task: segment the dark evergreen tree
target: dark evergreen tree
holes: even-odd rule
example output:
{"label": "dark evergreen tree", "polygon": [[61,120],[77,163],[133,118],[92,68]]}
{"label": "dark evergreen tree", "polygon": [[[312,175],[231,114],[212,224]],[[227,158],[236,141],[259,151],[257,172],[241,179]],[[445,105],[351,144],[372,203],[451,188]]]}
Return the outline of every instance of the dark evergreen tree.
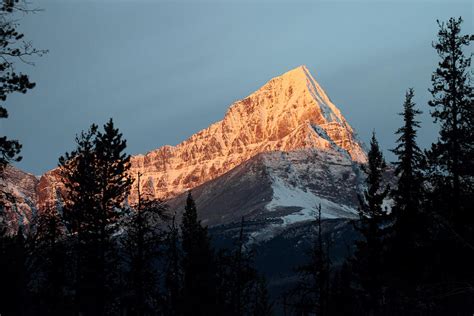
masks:
{"label": "dark evergreen tree", "polygon": [[242,218],[239,235],[234,244],[233,248],[229,249],[221,249],[217,257],[218,295],[219,313],[229,315],[247,315],[252,313],[252,300],[257,289],[256,285],[258,280],[257,272],[253,266],[253,252],[245,247],[244,230],[244,218]]}
{"label": "dark evergreen tree", "polygon": [[388,224],[388,217],[387,212],[383,207],[383,202],[389,192],[389,187],[383,185],[383,178],[386,168],[386,164],[374,133],[373,134],[368,155],[368,164],[362,168],[367,175],[366,183],[367,187],[363,196],[359,196],[360,205],[359,212],[359,221],[355,222],[355,228],[362,234],[362,239],[356,242],[356,250],[352,262],[353,271],[355,275],[356,289],[364,309],[368,315],[378,315],[382,312],[382,308],[385,298],[386,286],[385,282],[386,276],[384,257],[384,245],[386,234],[386,230],[384,226]]}
{"label": "dark evergreen tree", "polygon": [[27,242],[24,235],[21,224],[16,234],[12,235],[4,236],[1,242],[1,253],[2,257],[8,260],[2,261],[0,273],[1,280],[0,289],[0,295],[2,304],[0,304],[0,313],[6,315],[24,315],[27,311],[27,305],[24,303],[29,301],[28,292],[29,286],[28,255]]}
{"label": "dark evergreen tree", "polygon": [[165,291],[164,314],[168,316],[177,316],[182,315],[183,303],[182,295],[183,279],[183,274],[180,263],[182,259],[179,238],[179,231],[175,221],[176,216],[173,216],[171,223],[168,227],[165,244],[165,265],[164,263],[165,271],[165,278],[164,283]]}
{"label": "dark evergreen tree", "polygon": [[333,277],[331,281],[328,309],[328,315],[339,315],[343,316],[354,315],[360,315],[364,313],[360,308],[360,304],[358,304],[357,299],[353,290],[352,279],[353,281],[352,271],[350,263],[346,260],[340,267],[336,269]]}
{"label": "dark evergreen tree", "polygon": [[163,300],[159,298],[159,274],[157,269],[158,265],[157,259],[161,254],[161,248],[164,237],[160,227],[162,220],[166,218],[167,207],[161,200],[150,200],[143,198],[140,189],[140,174],[138,174],[137,181],[137,202],[125,225],[125,236],[122,241],[125,255],[126,269],[126,289],[127,287],[124,309],[128,315],[153,315],[165,307],[160,305]]}
{"label": "dark evergreen tree", "polygon": [[293,299],[296,313],[306,315],[310,314],[323,315],[328,315],[328,309],[330,285],[330,274],[331,264],[329,256],[329,240],[323,241],[321,213],[321,204],[318,208],[314,231],[313,244],[309,252],[309,258],[307,263],[297,269],[301,275],[301,279],[296,287],[293,291]]}
{"label": "dark evergreen tree", "polygon": [[420,122],[416,120],[416,116],[422,113],[421,111],[416,109],[413,101],[414,93],[414,89],[409,89],[406,94],[403,106],[403,112],[399,114],[403,117],[404,125],[397,130],[395,134],[399,135],[396,148],[392,150],[399,160],[393,163],[396,166],[395,173],[398,176],[397,187],[391,192],[395,202],[394,212],[397,223],[403,225],[404,220],[409,221],[408,217],[419,211],[423,193],[423,180],[422,171],[424,160],[424,156],[416,141],[417,134],[417,130],[420,126]]}
{"label": "dark evergreen tree", "polygon": [[[33,11],[28,9],[26,1],[20,1],[2,0],[0,3],[0,55],[1,59],[0,66],[0,119],[4,119],[8,117],[8,111],[3,105],[9,95],[13,93],[26,93],[35,87],[35,83],[31,82],[29,76],[25,74],[15,71],[15,62],[30,63],[25,59],[29,56],[41,56],[47,51],[35,49],[30,42],[24,40],[24,34],[19,31],[19,26],[18,21],[24,13]],[[3,169],[7,163],[22,160],[19,155],[21,148],[21,144],[16,140],[11,140],[4,136],[0,136],[0,178]]]}
{"label": "dark evergreen tree", "polygon": [[34,263],[34,277],[38,285],[35,289],[36,304],[35,308],[38,310],[38,314],[57,315],[62,315],[70,313],[71,299],[66,293],[70,290],[70,286],[67,282],[69,278],[67,266],[68,262],[66,239],[64,226],[56,205],[48,203],[40,207],[38,218],[33,235],[34,240],[34,244],[32,256]]}
{"label": "dark evergreen tree", "polygon": [[409,89],[406,94],[401,115],[404,123],[402,127],[397,130],[395,134],[399,135],[396,148],[391,151],[397,156],[395,173],[397,177],[397,187],[390,192],[395,202],[392,208],[393,228],[391,235],[387,243],[388,248],[387,255],[387,263],[391,272],[389,291],[391,310],[403,314],[413,312],[418,308],[420,297],[419,289],[422,283],[423,270],[426,266],[426,243],[428,239],[428,220],[422,208],[424,194],[423,183],[423,170],[425,159],[423,154],[416,141],[417,129],[421,126],[415,117],[422,112],[416,109],[413,101],[414,93],[413,89]]}
{"label": "dark evergreen tree", "polygon": [[98,246],[99,230],[96,218],[100,205],[96,198],[98,194],[95,170],[96,159],[94,151],[94,141],[97,131],[97,125],[92,125],[90,129],[76,137],[76,150],[60,158],[60,171],[65,190],[63,214],[71,236],[70,241],[73,248],[71,252],[74,257],[74,279],[73,284],[76,313],[83,313],[87,315],[98,314],[104,312],[98,307],[97,296],[98,287],[102,289],[102,285],[96,284],[103,276],[96,276],[99,257]]}
{"label": "dark evergreen tree", "polygon": [[184,279],[183,294],[183,314],[198,316],[211,315],[215,314],[217,294],[216,291],[216,270],[215,265],[214,252],[211,246],[207,228],[202,226],[198,217],[195,203],[190,192],[189,192],[181,224],[182,246],[184,254],[183,261],[183,275]]}
{"label": "dark evergreen tree", "polygon": [[253,307],[253,311],[252,316],[269,316],[273,315],[273,304],[270,299],[268,292],[266,279],[260,276],[255,284],[255,302]]}
{"label": "dark evergreen tree", "polygon": [[76,242],[76,305],[79,312],[88,315],[101,315],[105,313],[107,303],[111,305],[116,295],[112,291],[115,278],[114,273],[117,262],[112,238],[118,227],[116,224],[121,214],[121,207],[132,182],[127,172],[130,166],[129,156],[122,153],[126,146],[126,142],[110,120],[104,127],[104,132],[97,132],[97,125],[92,125],[88,132],[82,134],[76,138],[77,149],[60,158],[60,171],[66,190],[64,213],[69,228]]}
{"label": "dark evergreen tree", "polygon": [[461,35],[462,18],[450,18],[447,23],[438,22],[439,26],[438,39],[433,45],[441,59],[436,70],[432,76],[432,86],[430,90],[432,97],[428,104],[434,109],[431,113],[436,122],[440,123],[440,136],[429,152],[430,164],[432,168],[432,183],[437,193],[443,193],[443,199],[436,202],[444,202],[444,217],[454,221],[457,226],[465,227],[465,220],[473,220],[472,209],[466,209],[463,205],[468,206],[467,200],[472,201],[474,170],[474,144],[473,119],[474,115],[473,96],[473,90],[470,80],[470,74],[471,56],[467,57],[462,49],[469,45],[472,38],[468,35]]}
{"label": "dark evergreen tree", "polygon": [[435,302],[430,302],[438,314],[445,314],[455,310],[461,313],[470,313],[474,307],[472,299],[472,287],[466,284],[474,284],[474,272],[472,268],[474,262],[474,214],[472,210],[474,169],[473,89],[470,76],[471,56],[464,52],[473,37],[461,34],[462,19],[450,18],[447,23],[439,22],[438,40],[433,45],[441,59],[432,77],[431,99],[428,104],[434,109],[431,113],[436,123],[440,123],[440,131],[438,140],[427,153],[429,165],[428,175],[430,192],[424,207],[436,222],[431,228],[433,241],[431,251],[433,264],[426,268],[430,283],[437,285],[428,287],[426,296],[434,298]]}
{"label": "dark evergreen tree", "polygon": [[101,287],[98,298],[98,302],[102,309],[108,304],[112,304],[118,295],[116,290],[117,286],[116,282],[118,277],[115,268],[119,263],[119,259],[111,237],[117,232],[119,226],[116,224],[123,214],[122,209],[123,203],[131,187],[132,180],[128,172],[130,165],[130,156],[123,151],[126,149],[126,141],[123,136],[115,126],[111,118],[103,127],[103,132],[98,131],[97,136],[94,140],[94,149],[96,160],[95,168],[96,184],[98,190],[97,199],[99,208],[94,219],[98,229],[98,249],[99,259],[97,269],[101,279],[97,280]]}

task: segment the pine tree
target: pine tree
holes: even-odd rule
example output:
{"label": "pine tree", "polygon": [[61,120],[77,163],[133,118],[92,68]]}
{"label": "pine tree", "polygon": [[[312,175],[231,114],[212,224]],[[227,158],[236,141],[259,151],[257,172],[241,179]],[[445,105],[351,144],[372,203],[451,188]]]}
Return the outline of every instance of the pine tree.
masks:
{"label": "pine tree", "polygon": [[131,184],[131,179],[127,172],[130,166],[129,156],[123,153],[126,146],[126,142],[110,120],[104,127],[104,132],[98,132],[97,125],[92,125],[89,130],[76,137],[77,149],[60,158],[60,170],[66,190],[64,213],[69,228],[76,241],[76,303],[79,313],[101,315],[105,312],[106,304],[114,299],[112,292],[115,267],[117,259],[114,255],[114,246],[112,238],[117,229],[117,221],[121,215],[120,210]]}
{"label": "pine tree", "polygon": [[362,167],[367,176],[366,183],[367,187],[363,196],[359,196],[360,205],[359,212],[359,221],[355,223],[355,228],[362,234],[362,239],[356,242],[356,249],[352,263],[353,268],[361,300],[369,315],[376,315],[381,313],[381,308],[383,304],[386,287],[384,283],[385,276],[384,265],[384,242],[386,235],[386,231],[384,227],[388,222],[388,217],[387,212],[383,207],[383,202],[389,192],[389,186],[383,186],[383,176],[386,169],[386,164],[374,133],[373,134],[368,155],[368,165]]}
{"label": "pine tree", "polygon": [[82,313],[89,315],[95,314],[99,315],[104,312],[98,305],[96,292],[103,289],[102,276],[98,276],[97,269],[99,265],[99,253],[98,249],[99,231],[97,220],[100,204],[97,200],[98,193],[95,169],[96,161],[94,142],[97,132],[97,126],[93,124],[87,132],[83,132],[76,137],[76,150],[59,158],[60,171],[65,190],[63,214],[71,237],[70,241],[73,248],[71,252],[74,257],[74,273],[75,279],[73,283],[76,313]]}
{"label": "pine tree", "polygon": [[244,229],[245,222],[243,216],[238,237],[234,243],[233,247],[229,249],[221,249],[218,254],[217,259],[218,295],[219,309],[220,314],[233,315],[246,315],[252,312],[252,299],[253,295],[256,290],[256,284],[258,280],[257,270],[253,267],[253,252],[245,248]]}
{"label": "pine tree", "polygon": [[176,216],[173,216],[171,223],[168,227],[168,231],[166,237],[165,260],[165,292],[164,314],[170,316],[177,316],[182,315],[182,295],[183,279],[182,270],[180,264],[181,260],[181,256],[179,240],[179,231],[175,221]]}
{"label": "pine tree", "polygon": [[0,274],[1,279],[0,286],[0,295],[2,302],[0,305],[0,313],[7,315],[22,315],[26,313],[28,306],[24,305],[28,300],[29,279],[28,270],[28,255],[27,242],[23,232],[23,227],[20,225],[16,234],[3,237],[1,248],[1,255],[9,259],[2,264]]}
{"label": "pine tree", "polygon": [[473,90],[470,80],[470,74],[471,56],[465,56],[463,49],[469,45],[472,38],[468,35],[461,35],[462,18],[450,18],[447,23],[438,22],[439,27],[438,40],[433,46],[441,59],[436,70],[432,76],[432,86],[430,90],[432,97],[428,104],[434,109],[431,113],[435,122],[439,122],[441,127],[438,140],[432,147],[429,153],[430,162],[432,169],[432,183],[437,191],[445,197],[437,203],[444,202],[444,217],[454,220],[456,226],[464,226],[466,219],[470,224],[474,224],[472,210],[466,209],[472,199],[474,172],[474,134],[473,127],[474,121]]}
{"label": "pine tree", "polygon": [[352,286],[353,274],[350,263],[346,260],[335,272],[331,282],[331,286],[329,298],[328,315],[361,315],[363,312],[356,300],[357,300]]}
{"label": "pine tree", "polygon": [[255,301],[252,316],[269,316],[273,315],[273,305],[270,300],[268,292],[266,279],[260,276],[255,284]]}
{"label": "pine tree", "polygon": [[40,284],[36,294],[38,298],[38,308],[40,314],[57,315],[63,315],[68,312],[67,307],[70,298],[65,294],[68,288],[67,282],[68,278],[66,243],[65,229],[60,215],[58,212],[56,205],[46,204],[41,206],[34,234],[34,249],[33,256],[35,264],[35,271]]}
{"label": "pine tree", "polygon": [[[24,34],[19,31],[18,21],[24,13],[31,11],[27,7],[25,1],[9,1],[5,0],[0,2],[0,89],[0,119],[4,119],[8,118],[8,112],[4,104],[10,94],[15,93],[20,93],[24,94],[35,87],[35,83],[30,81],[29,75],[17,71],[15,64],[19,61],[23,63],[32,63],[27,61],[27,56],[41,56],[48,52],[45,50],[39,50],[33,47],[30,42],[24,40]],[[19,154],[21,150],[21,144],[16,140],[11,140],[4,136],[0,136],[0,178],[2,177],[3,169],[8,163],[21,160],[23,158]]]}
{"label": "pine tree", "polygon": [[416,143],[417,130],[420,126],[420,122],[416,120],[416,116],[422,113],[420,110],[415,109],[415,104],[413,101],[414,93],[414,89],[409,89],[406,94],[403,106],[403,112],[399,114],[403,117],[404,125],[397,130],[395,134],[399,135],[396,148],[392,150],[399,160],[393,163],[396,166],[395,173],[398,176],[397,187],[391,192],[395,202],[394,212],[396,213],[396,219],[397,223],[402,222],[406,216],[411,215],[419,210],[423,191],[422,188],[423,183],[422,171],[424,159],[423,153]]}
{"label": "pine tree", "polygon": [[474,273],[472,269],[474,262],[474,214],[472,210],[474,169],[473,89],[470,76],[471,57],[464,52],[473,37],[461,34],[462,18],[450,18],[447,23],[439,22],[438,41],[433,44],[441,60],[432,76],[431,99],[428,104],[433,108],[431,115],[440,125],[439,138],[427,153],[429,166],[428,174],[430,191],[424,207],[434,220],[435,225],[431,225],[433,244],[430,252],[433,264],[427,269],[430,283],[438,285],[431,287],[426,296],[437,298],[433,304],[438,314],[446,314],[453,310],[470,314],[474,306],[472,299],[472,287],[465,285],[474,283]]}
{"label": "pine tree", "polygon": [[184,315],[192,315],[201,316],[214,314],[217,303],[216,282],[215,276],[216,274],[214,254],[210,244],[207,228],[203,227],[198,219],[197,211],[195,203],[189,191],[181,225],[182,239],[182,246],[184,254],[183,261],[184,282],[183,291],[183,311]]}
{"label": "pine tree", "polygon": [[122,205],[130,189],[132,183],[132,179],[128,173],[130,166],[130,156],[123,151],[126,149],[126,140],[121,137],[123,136],[115,126],[111,118],[103,127],[103,132],[98,131],[96,138],[94,140],[94,152],[96,159],[95,169],[96,185],[98,190],[97,199],[99,207],[94,219],[98,229],[98,261],[97,272],[100,276],[98,282],[98,305],[100,309],[104,310],[107,302],[112,302],[117,295],[111,290],[117,287],[115,284],[117,276],[113,267],[118,264],[119,259],[114,248],[112,237],[117,231],[119,227],[116,223],[122,215]]}
{"label": "pine tree", "polygon": [[308,314],[327,315],[328,311],[330,279],[330,272],[331,264],[329,256],[329,241],[324,242],[322,231],[321,205],[319,204],[316,219],[313,240],[313,244],[309,252],[309,259],[307,263],[297,269],[301,275],[301,279],[294,291],[296,298],[296,309],[298,313]]}
{"label": "pine tree", "polygon": [[157,267],[157,259],[161,254],[160,248],[163,242],[163,234],[160,228],[161,221],[166,218],[167,207],[161,200],[150,200],[143,198],[140,189],[140,180],[141,174],[138,174],[137,197],[137,203],[130,216],[126,221],[125,228],[125,236],[122,241],[125,254],[125,260],[127,268],[126,278],[127,290],[126,302],[125,310],[132,315],[150,315],[160,310],[159,302],[159,283]]}
{"label": "pine tree", "polygon": [[418,301],[417,290],[421,283],[422,270],[426,267],[425,257],[421,256],[426,249],[424,247],[428,238],[428,222],[422,208],[424,194],[423,179],[424,156],[416,141],[417,131],[421,124],[415,118],[422,112],[416,109],[413,101],[414,93],[413,89],[409,89],[406,93],[402,115],[404,123],[394,134],[399,135],[396,148],[391,151],[397,156],[395,173],[397,177],[397,187],[390,192],[395,202],[392,208],[393,224],[393,230],[387,243],[388,250],[387,255],[391,273],[390,290],[391,310],[404,314],[415,310]]}

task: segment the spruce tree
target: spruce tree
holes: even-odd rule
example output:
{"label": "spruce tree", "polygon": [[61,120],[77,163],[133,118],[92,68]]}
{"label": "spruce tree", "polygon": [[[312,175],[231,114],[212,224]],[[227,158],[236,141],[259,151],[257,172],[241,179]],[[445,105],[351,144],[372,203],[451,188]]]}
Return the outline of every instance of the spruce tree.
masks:
{"label": "spruce tree", "polygon": [[255,302],[253,308],[253,312],[249,315],[258,316],[269,316],[273,315],[273,304],[270,300],[268,291],[267,287],[267,283],[265,278],[260,276],[255,284]]}
{"label": "spruce tree", "polygon": [[98,132],[98,127],[94,125],[87,131],[76,137],[77,149],[60,158],[60,171],[66,190],[64,213],[68,226],[76,242],[76,304],[78,312],[90,315],[101,315],[105,313],[106,305],[114,300],[112,292],[114,280],[114,273],[117,260],[114,249],[113,236],[118,228],[116,224],[121,214],[120,210],[131,184],[131,180],[128,174],[130,157],[122,152],[126,146],[126,142],[110,120],[104,127],[104,132]]}
{"label": "spruce tree", "polygon": [[244,236],[244,226],[245,222],[242,216],[239,234],[234,243],[233,247],[229,249],[221,249],[218,254],[217,259],[218,295],[219,313],[229,315],[246,315],[252,312],[252,299],[256,290],[256,284],[258,281],[258,275],[256,270],[253,266],[253,252],[246,248]]}
{"label": "spruce tree", "polygon": [[439,22],[438,41],[433,44],[441,60],[432,76],[432,86],[430,90],[432,97],[428,104],[434,109],[431,113],[435,121],[440,123],[439,139],[432,147],[429,152],[430,164],[432,168],[432,184],[438,194],[443,194],[443,199],[438,199],[437,203],[443,203],[444,211],[443,216],[454,222],[458,229],[464,226],[466,220],[473,224],[473,214],[472,209],[466,207],[472,199],[474,172],[474,134],[473,127],[474,121],[473,90],[470,80],[470,74],[471,56],[466,56],[463,50],[469,45],[472,38],[468,35],[461,35],[462,18],[450,18],[447,23]]}
{"label": "spruce tree", "polygon": [[474,307],[471,288],[464,284],[474,284],[474,273],[472,267],[474,263],[474,212],[472,211],[474,168],[473,89],[470,76],[471,56],[464,51],[474,37],[461,34],[462,18],[450,18],[446,23],[438,21],[439,28],[437,41],[433,45],[441,59],[432,77],[431,99],[428,104],[432,107],[431,115],[440,126],[439,137],[427,153],[429,166],[428,174],[430,192],[425,207],[435,222],[431,227],[433,243],[431,250],[433,264],[427,269],[431,284],[437,285],[430,288],[426,296],[435,298],[434,306],[438,313],[445,314],[453,310],[466,313],[471,312]]}
{"label": "spruce tree", "polygon": [[63,315],[71,311],[67,309],[70,304],[70,297],[65,294],[70,288],[67,281],[69,276],[67,267],[68,263],[65,230],[61,217],[55,204],[46,203],[40,207],[36,228],[34,232],[34,247],[33,256],[37,281],[40,284],[36,294],[39,302],[37,307],[40,314],[57,315]]}
{"label": "spruce tree", "polygon": [[391,151],[399,158],[394,164],[396,166],[395,173],[398,176],[396,188],[391,192],[395,202],[395,206],[394,210],[397,223],[403,222],[403,220],[419,210],[423,191],[422,188],[423,183],[422,170],[424,160],[424,156],[416,141],[417,134],[417,130],[420,126],[420,122],[416,120],[416,116],[423,112],[415,108],[415,104],[413,101],[414,91],[411,87],[406,93],[403,112],[399,114],[403,117],[404,125],[397,130],[394,134],[399,135],[396,148]]}
{"label": "spruce tree", "polygon": [[322,231],[322,210],[320,204],[317,209],[317,216],[314,222],[315,226],[313,230],[312,245],[308,252],[308,261],[303,265],[297,268],[300,275],[300,280],[292,292],[294,309],[298,313],[306,314],[327,315],[328,311],[329,298],[330,274],[331,263],[329,257],[329,240],[324,241]]}
{"label": "spruce tree", "polygon": [[131,213],[125,222],[125,236],[122,241],[125,255],[126,269],[126,282],[127,288],[124,308],[126,312],[135,315],[149,315],[154,313],[164,307],[159,305],[163,300],[159,298],[159,277],[157,269],[157,259],[161,254],[161,248],[164,237],[160,227],[162,220],[166,218],[167,207],[161,200],[150,200],[143,198],[140,189],[140,180],[141,174],[138,174],[137,197],[137,202]]}
{"label": "spruce tree", "polygon": [[2,304],[0,304],[0,313],[7,315],[24,315],[27,311],[28,306],[24,303],[28,301],[29,280],[28,269],[28,254],[27,241],[23,232],[23,227],[20,225],[16,234],[5,236],[2,241],[1,248],[1,255],[8,259],[2,263],[0,274],[1,281],[0,284],[0,295]]}
{"label": "spruce tree", "polygon": [[214,252],[211,246],[207,228],[203,227],[198,217],[195,203],[190,191],[186,201],[185,211],[183,215],[181,227],[182,241],[182,246],[184,254],[183,261],[184,282],[183,291],[183,311],[184,315],[191,315],[202,316],[215,314],[215,309],[217,304],[216,299],[217,295],[216,290],[216,273],[214,256]]}
{"label": "spruce tree", "polygon": [[423,254],[428,236],[427,226],[428,222],[422,208],[424,192],[423,185],[423,178],[424,156],[416,141],[417,133],[420,124],[415,117],[422,112],[416,108],[413,101],[414,93],[412,88],[406,92],[402,115],[404,124],[394,133],[398,136],[396,148],[391,151],[399,158],[394,164],[397,178],[397,185],[391,192],[394,202],[392,209],[393,222],[393,229],[387,245],[388,249],[387,255],[391,273],[390,290],[391,309],[400,313],[408,313],[416,308],[418,297],[417,289],[422,283],[421,277],[426,263]]}
{"label": "spruce tree", "polygon": [[[0,2],[0,110],[0,119],[4,119],[8,118],[8,112],[5,106],[5,102],[10,94],[15,93],[20,93],[24,94],[35,87],[35,83],[31,81],[28,75],[17,71],[16,62],[33,64],[26,59],[30,56],[41,56],[48,52],[45,50],[40,50],[33,47],[30,42],[24,40],[24,34],[20,32],[18,20],[26,13],[32,11],[28,9],[26,1],[21,0],[11,1],[4,0]],[[19,155],[22,146],[18,141],[9,139],[5,136],[0,136],[0,179],[4,168],[10,162],[20,161],[23,158]]]}
{"label": "spruce tree", "polygon": [[170,316],[177,316],[182,315],[182,302],[183,272],[181,266],[181,256],[179,228],[176,225],[176,216],[173,216],[166,235],[164,257],[165,255],[165,265],[164,263],[165,271],[165,279],[164,281],[165,293],[164,314]]}
{"label": "spruce tree", "polygon": [[102,290],[103,284],[96,284],[101,282],[103,277],[97,275],[98,262],[100,257],[98,249],[99,234],[98,215],[100,204],[97,200],[98,193],[95,169],[96,161],[94,142],[98,126],[93,124],[87,132],[83,132],[75,138],[77,149],[59,158],[60,172],[65,189],[63,213],[70,236],[71,253],[74,258],[74,273],[75,279],[73,283],[75,312],[90,315],[95,313],[99,315],[104,312],[98,305],[97,296],[98,287]]}
{"label": "spruce tree", "polygon": [[384,227],[388,222],[388,217],[387,212],[383,207],[383,202],[389,192],[389,187],[383,185],[383,178],[386,168],[386,164],[374,133],[373,133],[368,154],[368,164],[362,168],[367,175],[366,182],[367,188],[364,192],[364,196],[359,196],[360,205],[359,212],[359,221],[355,223],[355,228],[362,234],[362,239],[356,242],[356,249],[352,263],[354,273],[356,278],[357,288],[363,307],[369,315],[377,315],[381,313],[383,303],[386,290],[386,286],[384,282],[386,275],[384,263],[384,243],[386,235],[386,230]]}

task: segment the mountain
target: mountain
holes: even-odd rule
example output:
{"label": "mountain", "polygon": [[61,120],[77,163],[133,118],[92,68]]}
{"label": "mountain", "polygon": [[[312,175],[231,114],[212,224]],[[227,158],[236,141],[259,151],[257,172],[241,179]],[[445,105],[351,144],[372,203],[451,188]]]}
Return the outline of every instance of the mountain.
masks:
{"label": "mountain", "polygon": [[11,231],[17,231],[19,224],[28,227],[34,219],[37,211],[37,207],[38,197],[36,191],[40,180],[35,176],[20,170],[12,166],[7,165],[4,171],[3,178],[0,178],[0,196],[2,204],[0,204],[5,210],[3,218],[0,217],[0,224],[6,224]]}
{"label": "mountain", "polygon": [[[143,173],[141,187],[147,187],[148,193],[157,198],[168,198],[216,178],[258,154],[263,152],[278,151],[290,151],[305,148],[316,148],[322,151],[333,149],[340,149],[342,153],[347,153],[353,161],[361,163],[366,162],[366,154],[354,136],[353,131],[340,112],[304,66],[301,66],[273,79],[246,98],[232,104],[222,120],[197,133],[176,146],[165,146],[144,155],[139,155],[132,158],[132,174]],[[131,200],[135,198],[132,193]]]}
{"label": "mountain", "polygon": [[[247,97],[232,104],[222,120],[195,134],[176,146],[163,146],[144,155],[132,156],[130,175],[135,178],[140,173],[142,191],[150,197],[164,199],[176,210],[182,209],[183,196],[187,190],[193,189],[203,221],[212,226],[230,223],[244,216],[257,220],[265,220],[269,227],[283,227],[312,218],[315,205],[322,203],[325,218],[351,218],[355,216],[360,180],[359,164],[366,162],[367,156],[361,144],[356,138],[353,130],[305,66],[301,66],[273,79]],[[29,196],[31,207],[29,217],[43,203],[56,201],[63,188],[57,168],[45,173],[36,183],[30,176]],[[19,177],[7,177],[6,181],[11,188],[20,187]],[[131,204],[136,200],[136,180],[128,198]],[[17,193],[26,196],[24,191],[13,189]]]}
{"label": "mountain", "polygon": [[[321,203],[323,219],[335,219],[339,218],[352,219],[357,217],[358,198],[357,193],[361,191],[362,176],[358,164],[336,150],[322,151],[312,148],[287,152],[279,151],[261,153],[221,176],[194,188],[192,192],[204,224],[212,227],[240,222],[243,216],[247,222],[257,223],[256,230],[252,232],[253,241],[262,241],[270,239],[289,228],[315,219],[317,206]],[[187,193],[184,193],[168,201],[172,209],[179,211],[183,209]]]}

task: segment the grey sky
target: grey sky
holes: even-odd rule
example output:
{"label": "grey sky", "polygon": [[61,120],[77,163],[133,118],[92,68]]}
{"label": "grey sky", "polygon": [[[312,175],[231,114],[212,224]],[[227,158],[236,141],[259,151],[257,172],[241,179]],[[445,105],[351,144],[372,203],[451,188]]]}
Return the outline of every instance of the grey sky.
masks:
{"label": "grey sky", "polygon": [[271,78],[302,64],[306,65],[366,144],[374,128],[385,150],[394,146],[394,131],[401,123],[398,116],[406,89],[414,86],[418,105],[425,113],[419,141],[425,146],[437,136],[437,130],[430,122],[427,105],[430,77],[438,59],[431,45],[437,33],[436,19],[446,20],[451,16],[464,16],[464,32],[472,32],[472,2],[432,1],[387,2],[383,1],[363,2],[232,1],[214,2],[192,1],[167,2],[157,1],[35,1],[45,11],[25,18],[21,22],[24,33],[39,48],[50,49],[50,54],[36,60],[36,67],[21,66],[38,85],[29,94],[11,97],[7,104],[11,117],[1,122],[2,133],[23,142],[23,161],[17,165],[28,172],[40,174],[56,166],[58,156],[73,148],[74,135],[94,122],[102,124],[110,117],[114,119],[128,141],[128,153],[144,153],[165,144],[176,144],[213,122],[221,119],[231,103],[248,95]]}

